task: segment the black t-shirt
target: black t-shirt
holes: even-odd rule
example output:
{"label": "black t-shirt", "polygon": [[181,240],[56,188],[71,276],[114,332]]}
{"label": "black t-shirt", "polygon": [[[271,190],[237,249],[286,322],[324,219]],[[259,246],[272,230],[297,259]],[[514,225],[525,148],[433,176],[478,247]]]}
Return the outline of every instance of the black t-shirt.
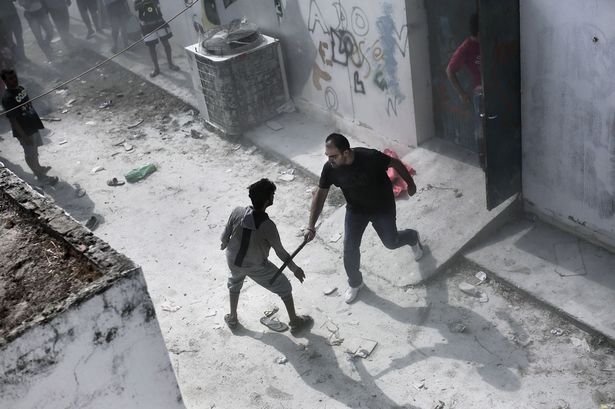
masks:
{"label": "black t-shirt", "polygon": [[353,148],[354,154],[354,159],[352,164],[335,168],[328,162],[323,167],[319,183],[320,188],[328,189],[332,185],[340,187],[347,201],[347,209],[354,212],[363,213],[370,213],[387,212],[395,209],[395,204],[391,181],[386,172],[390,165],[391,158],[378,150],[363,148]]}
{"label": "black t-shirt", "polygon": [[[22,86],[19,86],[15,89],[6,89],[2,97],[2,107],[7,111],[25,102],[28,102],[19,108],[7,114],[7,117],[14,119],[22,128],[28,136],[33,134],[39,130],[44,128],[39,116],[30,102],[27,92]],[[13,128],[13,134],[16,138],[20,137]]]}
{"label": "black t-shirt", "polygon": [[135,0],[135,9],[137,12],[144,35],[148,34],[157,29],[167,26],[161,12],[158,0]]}

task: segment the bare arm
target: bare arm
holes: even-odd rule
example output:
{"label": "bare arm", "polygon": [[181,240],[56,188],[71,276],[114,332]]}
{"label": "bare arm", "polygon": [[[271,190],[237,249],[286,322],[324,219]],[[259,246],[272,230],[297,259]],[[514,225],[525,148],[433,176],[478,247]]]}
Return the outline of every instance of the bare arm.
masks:
{"label": "bare arm", "polygon": [[416,192],[417,188],[413,179],[406,167],[399,159],[391,158],[391,162],[390,166],[394,168],[397,172],[408,185],[408,195],[413,196]]}
{"label": "bare arm", "polygon": [[275,224],[271,223],[272,228],[267,227],[267,231],[266,236],[269,243],[274,250],[279,259],[284,262],[288,261],[287,266],[293,273],[297,279],[302,283],[305,278],[305,274],[303,270],[299,267],[290,259],[290,255],[283,246],[280,238],[279,233]]}
{"label": "bare arm", "polygon": [[220,245],[221,250],[225,250],[228,245],[232,233],[233,227],[233,222],[232,224],[234,212],[232,212],[228,220],[224,230],[221,236],[221,247]]}
{"label": "bare arm", "polygon": [[470,99],[468,95],[463,88],[460,83],[456,73],[449,67],[447,67],[446,72],[448,78],[450,82],[457,92],[460,99],[463,103],[469,103]]}
{"label": "bare arm", "polygon": [[319,187],[313,196],[310,211],[310,215],[308,227],[305,236],[306,240],[310,241],[314,239],[315,235],[315,226],[318,219],[321,213],[328,194],[329,189],[325,189]]}

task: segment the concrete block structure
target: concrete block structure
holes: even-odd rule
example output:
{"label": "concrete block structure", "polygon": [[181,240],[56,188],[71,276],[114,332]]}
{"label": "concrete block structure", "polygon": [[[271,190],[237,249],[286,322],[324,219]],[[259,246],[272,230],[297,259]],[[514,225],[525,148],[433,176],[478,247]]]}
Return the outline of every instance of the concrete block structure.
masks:
{"label": "concrete block structure", "polygon": [[[13,285],[13,276],[27,260],[20,260],[19,252],[9,257],[9,263],[0,270],[0,305],[4,313],[0,320],[0,408],[22,409],[111,408],[184,409],[183,402],[141,269],[123,255],[119,254],[81,225],[6,169],[0,167],[0,203],[18,215],[20,225],[31,225],[37,229],[36,242],[19,243],[23,246],[35,246],[41,242],[53,242],[53,248],[63,255],[62,268],[52,271],[30,272],[21,282],[25,287]],[[73,267],[75,261],[88,273],[88,279],[82,279]],[[52,281],[65,284],[61,290],[55,290]],[[39,246],[31,252],[46,251]],[[11,238],[7,232],[3,245]],[[33,280],[38,280],[24,285],[24,280]]]}

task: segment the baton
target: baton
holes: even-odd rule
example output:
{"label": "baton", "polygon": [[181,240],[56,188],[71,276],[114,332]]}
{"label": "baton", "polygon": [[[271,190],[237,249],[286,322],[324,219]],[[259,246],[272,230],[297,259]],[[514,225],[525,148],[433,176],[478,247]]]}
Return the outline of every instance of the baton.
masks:
{"label": "baton", "polygon": [[282,265],[271,279],[268,284],[273,284],[273,283],[282,272],[288,265],[292,260],[304,247],[308,242],[308,241],[306,238],[299,246]]}

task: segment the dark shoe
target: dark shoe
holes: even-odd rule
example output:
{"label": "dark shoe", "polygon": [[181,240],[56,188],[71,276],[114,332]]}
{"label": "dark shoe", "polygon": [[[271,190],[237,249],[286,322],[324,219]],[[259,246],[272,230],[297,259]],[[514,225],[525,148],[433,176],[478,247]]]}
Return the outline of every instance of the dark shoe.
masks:
{"label": "dark shoe", "polygon": [[301,315],[303,316],[298,316],[296,320],[292,321],[289,323],[291,334],[295,335],[305,329],[308,329],[312,327],[314,323],[313,319],[307,315]]}
{"label": "dark shoe", "polygon": [[87,34],[86,37],[86,39],[90,39],[94,37],[95,35],[95,34],[94,30],[90,29]]}
{"label": "dark shoe", "polygon": [[159,75],[160,74],[160,70],[158,69],[156,69],[149,74],[150,78],[153,78]]}
{"label": "dark shoe", "polygon": [[172,63],[169,63],[169,69],[173,71],[180,71],[180,68],[176,65]]}

